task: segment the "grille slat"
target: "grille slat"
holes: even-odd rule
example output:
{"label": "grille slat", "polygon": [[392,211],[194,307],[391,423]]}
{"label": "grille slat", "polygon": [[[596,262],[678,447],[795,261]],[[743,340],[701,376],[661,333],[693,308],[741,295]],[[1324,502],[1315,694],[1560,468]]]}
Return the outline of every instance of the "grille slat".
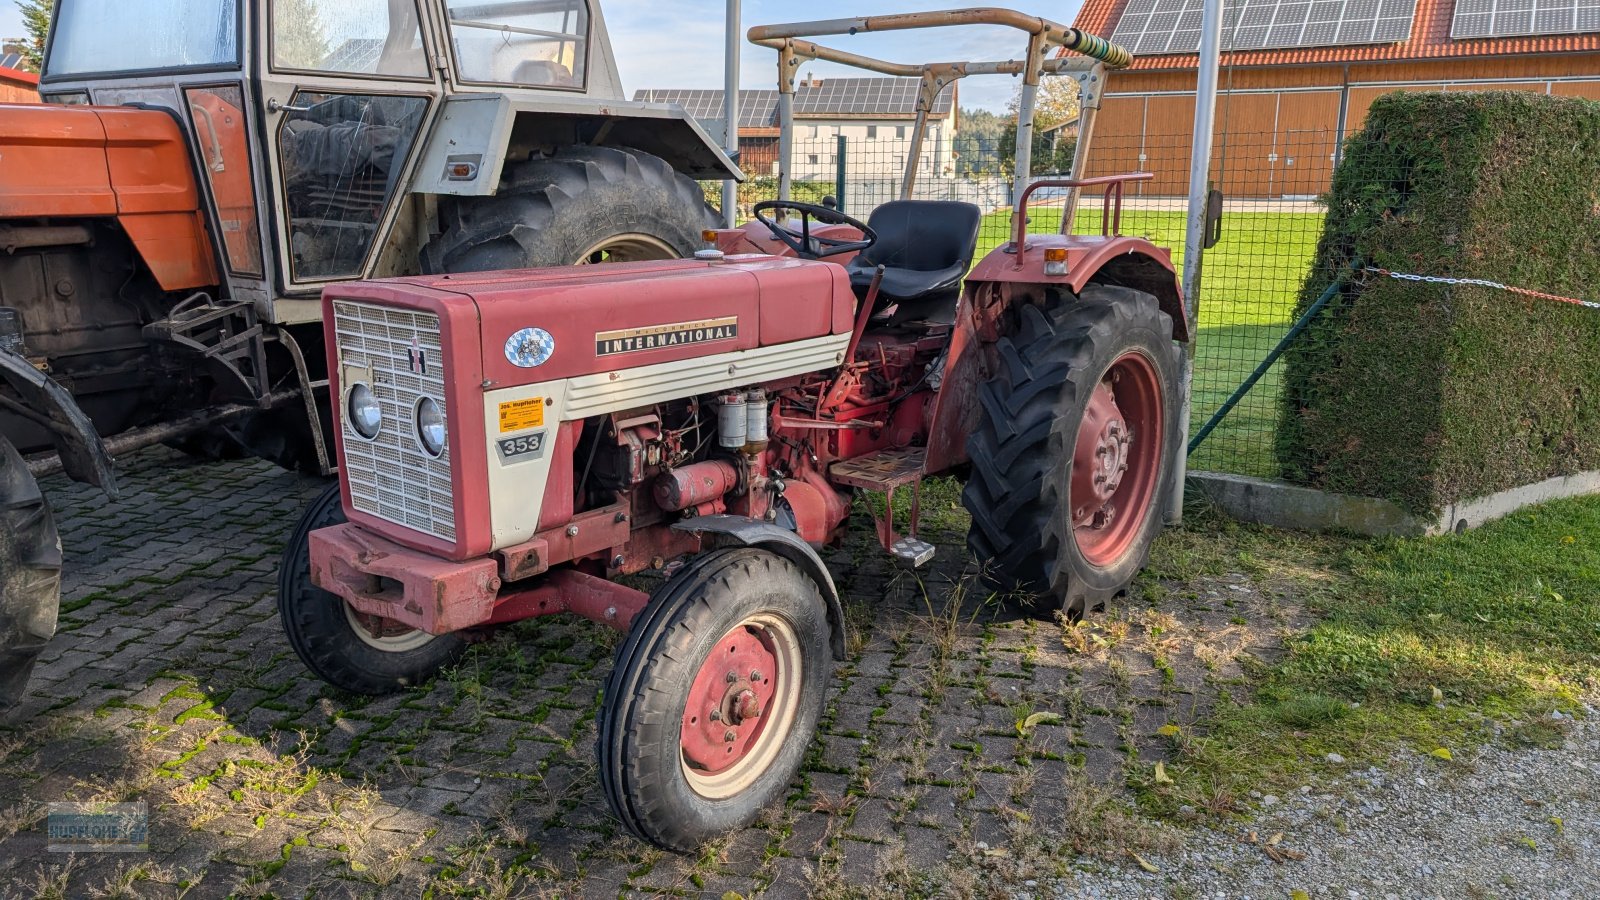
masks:
{"label": "grille slat", "polygon": [[[341,365],[372,369],[373,388],[383,412],[382,427],[377,437],[369,442],[344,424],[344,465],[355,510],[448,541],[455,541],[454,503],[448,446],[442,458],[434,459],[424,453],[417,442],[413,411],[424,395],[438,403],[448,423],[451,412],[446,402],[443,377],[444,365],[440,320],[431,314],[344,301],[334,301],[335,334]],[[412,349],[421,349],[428,363],[424,376],[410,370]]]}

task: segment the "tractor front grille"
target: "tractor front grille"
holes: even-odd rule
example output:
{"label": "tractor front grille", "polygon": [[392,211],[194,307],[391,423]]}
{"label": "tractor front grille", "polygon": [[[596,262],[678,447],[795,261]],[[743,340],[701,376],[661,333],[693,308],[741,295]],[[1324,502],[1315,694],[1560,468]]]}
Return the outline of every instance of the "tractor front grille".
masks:
{"label": "tractor front grille", "polygon": [[372,386],[382,410],[382,423],[376,439],[367,440],[354,431],[340,396],[344,458],[342,462],[354,510],[454,543],[456,535],[449,446],[438,460],[422,451],[414,419],[417,404],[425,395],[438,403],[448,424],[452,414],[446,403],[443,348],[437,315],[338,300],[333,303],[341,388],[347,394],[351,381],[370,368]]}

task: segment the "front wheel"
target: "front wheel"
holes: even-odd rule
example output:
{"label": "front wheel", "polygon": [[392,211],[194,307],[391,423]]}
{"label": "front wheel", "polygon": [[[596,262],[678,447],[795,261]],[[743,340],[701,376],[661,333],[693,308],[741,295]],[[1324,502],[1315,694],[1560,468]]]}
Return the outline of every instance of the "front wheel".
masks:
{"label": "front wheel", "polygon": [[763,809],[780,799],[800,767],[822,712],[832,665],[827,609],[814,581],[790,561],[762,549],[740,548],[707,553],[662,587],[628,634],[607,683],[598,743],[601,780],[612,809],[634,835],[665,848],[686,852],[717,836],[753,823]]}
{"label": "front wheel", "polygon": [[307,667],[329,684],[354,693],[376,695],[392,692],[422,683],[460,657],[466,643],[457,635],[434,636],[386,618],[361,613],[336,594],[318,588],[310,579],[309,532],[345,522],[337,482],[322,492],[305,511],[284,550],[279,573],[278,601],[280,616],[288,641]]}
{"label": "front wheel", "polygon": [[989,583],[1033,614],[1047,618],[1060,611],[1073,618],[1099,606],[1126,589],[1146,561],[1151,543],[1162,525],[1161,504],[1170,491],[1179,446],[1178,413],[1179,354],[1169,318],[1151,295],[1124,287],[1091,285],[1075,300],[1022,308],[1015,332],[997,342],[1000,364],[994,378],[980,388],[984,419],[967,444],[974,471],[962,495],[972,519],[968,545],[984,566]]}

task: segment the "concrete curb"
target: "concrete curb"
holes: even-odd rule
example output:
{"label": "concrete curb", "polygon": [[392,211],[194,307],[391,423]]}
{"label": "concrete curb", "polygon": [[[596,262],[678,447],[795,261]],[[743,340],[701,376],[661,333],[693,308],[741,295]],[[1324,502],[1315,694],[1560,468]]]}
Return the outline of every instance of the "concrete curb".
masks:
{"label": "concrete curb", "polygon": [[1311,488],[1264,479],[1220,473],[1190,472],[1186,484],[1186,496],[1208,501],[1233,519],[1275,527],[1312,531],[1339,530],[1374,536],[1420,536],[1465,531],[1530,505],[1556,499],[1600,493],[1600,471],[1588,471],[1569,476],[1561,476],[1451,505],[1436,517],[1420,517],[1387,500],[1328,493]]}

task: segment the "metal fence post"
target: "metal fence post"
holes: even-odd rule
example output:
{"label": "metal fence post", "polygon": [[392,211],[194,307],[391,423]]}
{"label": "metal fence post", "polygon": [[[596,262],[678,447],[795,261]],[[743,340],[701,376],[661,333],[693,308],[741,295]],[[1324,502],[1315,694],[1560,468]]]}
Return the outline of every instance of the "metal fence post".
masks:
{"label": "metal fence post", "polygon": [[836,138],[836,164],[835,197],[837,204],[837,208],[841,213],[846,212],[846,203],[848,138],[841,132]]}
{"label": "metal fence post", "polygon": [[[1220,58],[1223,0],[1206,0],[1203,12],[1190,169],[1182,287],[1191,341],[1184,347],[1179,415],[1180,447],[1187,447],[1193,378],[1194,352],[1198,338],[1197,317],[1200,291],[1207,202]],[[1180,452],[1173,464],[1178,468],[1166,519],[1173,524],[1181,522],[1187,466],[1186,455]]]}
{"label": "metal fence post", "polygon": [[[740,97],[740,54],[742,47],[740,30],[741,12],[741,0],[727,0],[726,14],[725,77],[725,124],[724,147],[729,157],[737,161],[739,142],[738,132]],[[738,181],[730,179],[722,183],[722,215],[724,228],[736,227]]]}

